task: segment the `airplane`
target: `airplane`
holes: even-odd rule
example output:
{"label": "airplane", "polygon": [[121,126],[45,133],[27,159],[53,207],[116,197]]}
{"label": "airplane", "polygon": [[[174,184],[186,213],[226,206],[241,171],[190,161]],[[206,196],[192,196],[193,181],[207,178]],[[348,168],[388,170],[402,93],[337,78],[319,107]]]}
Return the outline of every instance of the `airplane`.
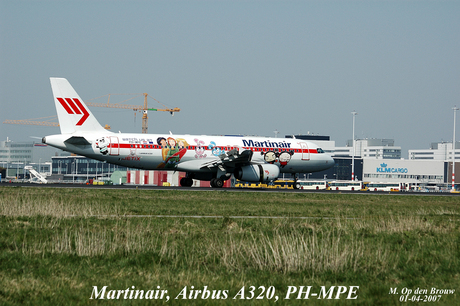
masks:
{"label": "airplane", "polygon": [[239,180],[249,182],[261,182],[268,183],[277,179],[281,173],[305,173],[325,170],[334,166],[334,160],[315,144],[308,141],[292,138],[276,138],[245,136],[204,136],[161,134],[114,133],[103,128],[71,85],[66,78],[54,78],[50,80],[60,127],[61,134],[43,137],[42,142],[59,149],[109,163],[136,169],[180,171],[185,172],[186,176],[180,180],[180,186],[189,187],[193,186],[193,179],[209,181],[212,188],[221,188],[232,175]]}

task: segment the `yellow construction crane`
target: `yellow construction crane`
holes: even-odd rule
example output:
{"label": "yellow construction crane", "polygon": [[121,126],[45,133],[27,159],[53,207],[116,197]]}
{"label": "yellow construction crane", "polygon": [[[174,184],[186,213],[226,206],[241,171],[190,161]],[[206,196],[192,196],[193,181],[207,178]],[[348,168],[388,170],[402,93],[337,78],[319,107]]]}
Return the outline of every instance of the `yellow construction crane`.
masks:
{"label": "yellow construction crane", "polygon": [[[7,119],[2,123],[7,124],[11,124],[30,125],[49,126],[58,127],[60,126],[58,122],[50,121],[37,121],[35,120],[41,119],[50,118],[49,120],[55,119],[56,121],[57,117],[58,116],[52,116],[48,117],[45,117],[32,119],[12,120]],[[110,130],[110,126],[106,124],[104,127],[106,130]]]}
{"label": "yellow construction crane", "polygon": [[35,121],[41,119],[45,119],[49,118],[48,120],[56,119],[58,117],[56,116],[51,116],[49,117],[45,117],[32,119],[14,120],[10,120],[8,119],[3,122],[5,124],[14,124],[31,125],[50,126],[59,126],[59,124],[58,122],[48,121]]}
{"label": "yellow construction crane", "polygon": [[[147,133],[148,129],[148,118],[147,111],[163,111],[170,112],[173,116],[175,112],[179,112],[181,108],[168,108],[162,104],[165,108],[164,109],[148,108],[147,97],[150,96],[146,93],[141,94],[130,94],[132,95],[137,95],[119,103],[114,103],[110,104],[110,97],[113,95],[127,95],[125,94],[109,94],[96,98],[89,100],[89,101],[97,99],[108,96],[108,100],[107,103],[94,103],[85,101],[87,106],[98,107],[116,108],[127,109],[131,109],[135,111],[143,111],[142,122],[142,133]],[[40,119],[45,119],[52,120],[57,118],[57,116],[51,116],[49,117],[45,117],[32,119],[14,120],[10,120],[8,119],[3,122],[5,124],[16,124],[29,125],[52,126],[59,126],[59,122],[47,121],[36,121]],[[120,104],[133,99],[141,95],[145,96],[144,97],[144,106],[134,105]],[[110,126],[106,124],[104,128],[108,130],[110,129]],[[151,97],[150,98],[161,104],[159,101]]]}
{"label": "yellow construction crane", "polygon": [[113,95],[125,95],[123,94],[109,94],[96,98],[89,100],[93,100],[108,96],[108,100],[107,103],[94,103],[86,101],[85,102],[87,106],[98,107],[116,108],[127,109],[131,109],[135,111],[143,111],[142,122],[142,133],[148,133],[148,114],[147,116],[148,111],[163,111],[170,112],[171,115],[174,115],[175,112],[179,112],[181,108],[168,108],[157,100],[151,97],[149,97],[165,107],[164,109],[148,108],[147,96],[148,98],[149,96],[146,92],[141,94],[132,94],[137,96],[144,95],[144,105],[142,106],[138,105],[134,105],[120,104],[132,99],[136,98],[136,96],[118,103],[114,103],[110,104],[110,97]]}

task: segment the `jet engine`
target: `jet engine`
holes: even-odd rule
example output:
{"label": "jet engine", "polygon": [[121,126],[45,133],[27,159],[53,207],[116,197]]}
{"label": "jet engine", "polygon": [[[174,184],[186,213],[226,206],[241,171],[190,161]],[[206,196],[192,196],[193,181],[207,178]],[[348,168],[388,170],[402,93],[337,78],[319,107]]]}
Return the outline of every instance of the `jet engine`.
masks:
{"label": "jet engine", "polygon": [[280,171],[279,167],[277,165],[267,164],[260,165],[258,164],[254,164],[252,165],[244,166],[236,170],[234,175],[236,179],[243,181],[258,182],[267,182],[275,180],[279,177]]}

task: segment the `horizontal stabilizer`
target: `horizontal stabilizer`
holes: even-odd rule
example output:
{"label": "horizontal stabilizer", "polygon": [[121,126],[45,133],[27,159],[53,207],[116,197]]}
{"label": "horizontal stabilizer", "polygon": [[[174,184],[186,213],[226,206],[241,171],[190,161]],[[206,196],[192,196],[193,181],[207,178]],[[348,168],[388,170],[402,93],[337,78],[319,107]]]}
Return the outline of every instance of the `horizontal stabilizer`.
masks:
{"label": "horizontal stabilizer", "polygon": [[78,136],[73,136],[64,141],[65,143],[70,144],[77,146],[82,146],[91,145],[91,143],[87,141],[84,137]]}

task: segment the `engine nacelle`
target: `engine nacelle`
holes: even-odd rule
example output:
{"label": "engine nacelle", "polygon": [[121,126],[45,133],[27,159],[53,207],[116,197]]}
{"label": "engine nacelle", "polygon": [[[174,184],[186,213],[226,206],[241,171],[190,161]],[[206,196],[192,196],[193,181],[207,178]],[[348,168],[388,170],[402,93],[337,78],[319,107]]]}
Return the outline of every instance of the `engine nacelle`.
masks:
{"label": "engine nacelle", "polygon": [[277,165],[267,164],[261,165],[255,164],[251,165],[245,166],[239,169],[235,173],[235,178],[242,181],[255,182],[267,182],[272,181],[277,179],[280,173],[280,169]]}

